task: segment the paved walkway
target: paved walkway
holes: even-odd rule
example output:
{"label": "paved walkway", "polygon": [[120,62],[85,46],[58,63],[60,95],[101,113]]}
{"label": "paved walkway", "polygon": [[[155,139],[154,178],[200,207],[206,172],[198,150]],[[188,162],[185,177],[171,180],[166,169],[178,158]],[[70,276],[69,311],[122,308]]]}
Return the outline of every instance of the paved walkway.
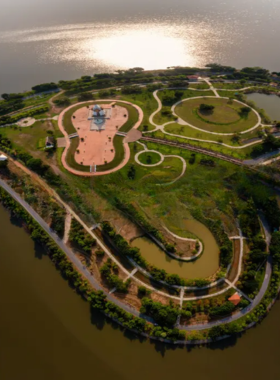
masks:
{"label": "paved walkway", "polygon": [[[64,251],[67,256],[73,263],[79,271],[89,282],[96,290],[103,290],[109,300],[135,316],[141,317],[153,323],[152,318],[143,315],[133,307],[126,304],[117,299],[103,289],[94,277],[80,261],[75,255],[55,233],[51,229],[45,221],[8,185],[4,181],[0,179],[0,184],[18,203],[22,205],[27,212],[35,219],[50,237],[56,242],[60,249]],[[259,304],[268,287],[272,270],[272,262],[270,256],[267,264],[265,277],[259,293],[250,305],[246,308],[231,316],[218,321],[209,322],[205,324],[184,326],[179,325],[178,328],[185,330],[203,330],[217,325],[234,321],[247,314],[255,307]],[[97,242],[104,251],[110,255],[114,262],[117,260],[111,254],[98,237],[94,235],[88,227],[78,218],[78,220],[83,226],[97,241]],[[267,241],[269,244],[270,238],[270,234],[268,228],[267,223],[263,223]],[[180,304],[182,304],[183,300],[190,300],[182,297],[183,291],[181,287],[181,291],[179,299]],[[57,196],[64,206],[67,206],[67,211],[72,211],[69,206],[62,201],[58,195]],[[134,277],[135,280],[143,284],[147,288],[151,289],[152,288]],[[132,276],[132,273],[124,269],[128,276]],[[219,292],[209,296],[211,297],[221,293]],[[243,243],[242,235],[239,240]],[[71,215],[76,218],[77,217],[75,213]],[[206,298],[204,297],[198,297],[194,299]],[[121,268],[121,264],[118,261],[117,263]],[[169,298],[175,298],[173,295]],[[242,259],[240,254],[240,256],[240,262]]]}
{"label": "paved walkway", "polygon": [[216,87],[215,89],[211,82],[207,79],[205,77],[204,81],[208,84],[210,90],[213,91],[216,97],[220,97],[220,95],[218,93]]}
{"label": "paved walkway", "polygon": [[[67,153],[70,146],[70,141],[68,137],[68,133],[65,130],[63,124],[63,119],[66,112],[78,105],[89,104],[88,100],[87,102],[83,102],[77,103],[68,107],[61,112],[58,119],[58,125],[61,131],[66,139],[66,149],[64,149],[63,153],[61,158],[63,166],[70,172],[75,175],[87,177],[98,176],[109,174],[117,171],[124,167],[128,163],[130,156],[130,149],[128,143],[124,142],[124,148],[125,152],[124,159],[118,166],[112,169],[102,172],[82,172],[78,170],[71,168],[68,164],[66,160]],[[137,129],[141,125],[144,115],[142,109],[138,106],[130,102],[119,100],[117,101],[119,102],[133,106],[138,112],[139,119],[133,127],[133,128]],[[98,102],[115,102],[117,99],[99,99]]]}
{"label": "paved walkway", "polygon": [[64,234],[63,239],[64,243],[67,244],[69,239],[69,233],[70,233],[72,217],[70,213],[66,213],[65,222]]}
{"label": "paved walkway", "polygon": [[[166,186],[171,185],[178,181],[181,177],[182,178],[185,173],[187,166],[185,159],[184,160],[181,156],[175,155],[164,155],[159,152],[160,151],[153,150],[149,150],[146,145],[138,141],[137,142],[144,147],[144,151],[141,151],[136,154],[135,157],[135,161],[140,165],[146,167],[154,167],[160,165],[164,160],[164,158],[173,157],[173,158],[177,158],[181,160],[183,165],[182,171],[180,175],[172,181],[164,184],[155,184],[158,186]],[[139,156],[145,151],[146,152],[156,153],[160,156],[160,160],[158,163],[149,165],[147,164],[143,164],[141,161],[140,163]]]}
{"label": "paved walkway", "polygon": [[[243,145],[238,146],[230,145],[225,143],[212,140],[202,139],[181,135],[174,134],[166,131],[165,128],[168,125],[176,123],[175,121],[168,122],[161,125],[156,124],[153,120],[155,115],[162,109],[162,102],[158,96],[158,92],[165,89],[160,89],[153,92],[153,95],[156,100],[158,104],[157,110],[152,113],[149,118],[149,122],[156,128],[150,131],[142,132],[144,134],[152,133],[158,130],[162,131],[164,134],[188,140],[207,143],[223,146],[227,148],[234,149],[241,149],[258,144],[263,140],[260,138]],[[209,133],[210,135],[225,136],[232,136],[236,133],[221,133],[208,131],[197,127],[183,120],[176,115],[175,110],[176,106],[185,101],[202,98],[201,96],[197,97],[187,98],[179,101],[173,105],[171,109],[174,115],[177,119],[177,125],[183,125],[188,126],[194,129],[204,133]],[[251,128],[247,130],[239,132],[242,135],[253,131],[259,127],[263,127],[259,113],[254,109],[246,104],[240,101],[234,100],[245,106],[251,108],[252,112],[254,112],[258,120],[256,124]],[[230,98],[221,97],[217,92],[216,94],[217,89],[212,88],[205,91],[213,91],[217,98],[217,94],[221,99],[228,99]],[[213,98],[213,96],[205,96],[208,98]],[[196,88],[192,90],[197,90]]]}
{"label": "paved walkway", "polygon": [[202,254],[203,250],[203,245],[199,239],[197,239],[185,238],[177,235],[169,230],[167,227],[163,226],[164,229],[171,235],[175,238],[183,241],[192,242],[198,242],[199,246],[199,248],[198,252],[194,255],[190,257],[182,258],[174,254],[172,254],[170,253],[171,256],[180,260],[181,261],[185,261],[189,262],[190,261],[194,261]]}

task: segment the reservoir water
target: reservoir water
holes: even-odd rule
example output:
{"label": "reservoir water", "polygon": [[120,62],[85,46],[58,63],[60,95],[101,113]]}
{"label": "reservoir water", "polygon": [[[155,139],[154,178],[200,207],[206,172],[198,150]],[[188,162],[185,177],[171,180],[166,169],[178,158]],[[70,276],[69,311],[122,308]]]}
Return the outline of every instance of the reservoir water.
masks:
{"label": "reservoir water", "polygon": [[279,354],[280,350],[280,305],[279,301],[262,324],[250,330],[238,340],[229,340],[210,347],[179,348],[139,339],[132,335],[125,333],[98,314],[91,315],[88,304],[79,298],[60,275],[40,247],[35,247],[29,235],[10,218],[9,213],[0,206],[1,228],[0,233],[0,380],[28,379],[33,380],[75,380],[80,378],[139,380],[157,378],[167,380],[172,376],[178,378],[185,374],[197,380],[237,380],[235,378],[261,380],[265,378],[275,380],[280,378]]}
{"label": "reservoir water", "polygon": [[203,253],[196,261],[188,262],[183,262],[172,258],[163,251],[148,238],[138,238],[133,241],[132,245],[139,248],[143,257],[147,260],[147,262],[159,268],[163,269],[170,274],[177,274],[182,277],[187,279],[206,278],[214,274],[219,268],[219,248],[213,236],[208,228],[201,223],[195,220],[185,220],[184,224],[186,231],[190,232],[196,236],[202,241],[204,246]]}
{"label": "reservoir water", "polygon": [[280,33],[280,0],[172,0],[107,0],[99,1],[41,0],[2,0],[0,18],[0,93],[29,90],[31,86],[39,83],[64,79],[74,79],[83,75],[91,75],[95,73],[139,66],[148,69],[157,69],[172,66],[195,66],[200,67],[212,62],[230,65],[240,68],[246,66],[262,66],[271,70],[279,71],[280,55],[278,37]]}
{"label": "reservoir water", "polygon": [[247,94],[247,99],[253,101],[256,105],[256,106],[265,110],[266,114],[270,117],[271,121],[275,120],[280,121],[280,97],[276,95],[269,95],[258,93]]}

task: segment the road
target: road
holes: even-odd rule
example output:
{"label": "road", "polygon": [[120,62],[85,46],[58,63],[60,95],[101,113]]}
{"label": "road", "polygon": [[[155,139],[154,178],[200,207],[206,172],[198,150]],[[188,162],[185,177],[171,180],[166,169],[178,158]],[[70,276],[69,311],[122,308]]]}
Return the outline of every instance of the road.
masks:
{"label": "road", "polygon": [[[272,272],[272,259],[269,255],[266,267],[264,280],[262,284],[261,288],[259,292],[252,302],[245,308],[238,312],[228,317],[215,321],[210,322],[203,324],[192,325],[186,326],[179,326],[180,329],[188,331],[195,330],[202,330],[206,329],[223,324],[228,323],[235,321],[249,313],[260,303],[266,292],[268,288]],[[267,245],[269,246],[271,238],[271,233],[267,222],[261,215],[261,219],[265,234]]]}
{"label": "road", "polygon": [[[96,290],[102,290],[107,297],[107,299],[126,311],[137,317],[140,317],[152,323],[154,322],[152,318],[142,314],[133,307],[126,304],[117,299],[101,287],[96,279],[80,261],[69,247],[65,244],[63,240],[59,238],[49,226],[37,213],[32,207],[28,204],[4,181],[0,179],[0,186],[16,200],[33,218],[43,229],[56,243],[78,270]],[[209,322],[205,324],[184,326],[179,324],[178,328],[184,330],[201,330],[206,329],[225,323],[229,323],[242,317],[250,312],[259,304],[265,293],[268,287],[272,271],[272,262],[270,256],[267,263],[265,277],[260,291],[254,300],[248,307],[229,317],[217,321]],[[267,242],[270,242],[270,234],[268,228],[267,223],[263,223]],[[98,244],[101,243],[101,247],[108,251],[101,241],[98,241]],[[130,277],[131,273],[126,271]]]}
{"label": "road", "polygon": [[38,214],[32,207],[28,204],[8,185],[4,181],[0,179],[0,186],[16,201],[24,208],[43,229],[56,243],[60,249],[64,252],[69,259],[75,266],[80,273],[87,279],[94,289],[98,290],[102,290],[107,297],[107,299],[126,311],[134,315],[134,316],[141,317],[151,322],[153,320],[146,316],[140,314],[137,310],[122,302],[110,295],[107,291],[103,289],[95,278],[81,262],[76,256],[70,248],[65,244],[63,240],[58,237],[55,233],[49,226]]}

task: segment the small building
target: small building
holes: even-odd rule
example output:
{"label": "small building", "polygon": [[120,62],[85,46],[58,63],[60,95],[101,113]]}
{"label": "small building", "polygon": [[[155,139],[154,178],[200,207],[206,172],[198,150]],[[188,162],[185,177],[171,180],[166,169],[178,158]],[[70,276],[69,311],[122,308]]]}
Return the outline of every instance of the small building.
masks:
{"label": "small building", "polygon": [[98,131],[105,130],[105,121],[111,118],[112,105],[110,104],[106,104],[101,107],[100,105],[96,104],[89,111],[88,121],[89,120],[91,121],[90,126],[90,130],[93,131]]}
{"label": "small building", "polygon": [[191,75],[187,76],[187,77],[190,82],[197,82],[199,78],[199,76],[195,75]]}
{"label": "small building", "polygon": [[0,161],[3,161],[1,162],[6,161],[7,161],[8,158],[6,158],[8,157],[2,154],[0,156]]}
{"label": "small building", "polygon": [[46,138],[45,149],[49,149],[54,148],[54,138],[55,137],[49,136]]}
{"label": "small building", "polygon": [[228,297],[228,301],[230,301],[232,303],[236,306],[240,303],[241,299],[241,298],[238,292],[237,292],[234,294],[229,298]]}

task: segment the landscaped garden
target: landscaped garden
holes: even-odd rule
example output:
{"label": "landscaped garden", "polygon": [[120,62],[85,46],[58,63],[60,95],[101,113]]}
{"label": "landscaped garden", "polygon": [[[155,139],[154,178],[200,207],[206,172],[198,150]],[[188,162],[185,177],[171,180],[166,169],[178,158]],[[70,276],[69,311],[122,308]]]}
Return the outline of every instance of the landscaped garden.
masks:
{"label": "landscaped garden", "polygon": [[161,161],[161,157],[158,153],[154,152],[142,152],[138,157],[139,161],[143,164],[148,165],[154,165],[160,162]]}
{"label": "landscaped garden", "polygon": [[[217,98],[200,98],[198,99],[193,99],[185,101],[176,106],[175,112],[181,119],[194,126],[209,132],[226,133],[235,133],[244,131],[250,129],[258,124],[258,118],[254,111],[253,111],[245,105],[233,100]],[[204,105],[207,107],[200,107]]]}
{"label": "landscaped garden", "polygon": [[[113,294],[119,303],[129,304],[133,310],[153,319],[157,326],[131,316],[112,303],[107,301],[105,294],[90,292],[90,287],[61,256],[52,253],[53,247],[48,243],[51,258],[71,280],[80,293],[91,302],[92,307],[103,311],[125,325],[156,337],[172,339],[189,339],[185,332],[176,330],[175,323],[179,320],[181,329],[195,329],[194,325],[237,314],[257,298],[265,280],[266,270],[271,263],[268,259],[268,230],[273,231],[279,227],[280,213],[273,188],[266,185],[267,179],[259,169],[252,171],[208,155],[207,151],[197,153],[178,147],[143,140],[129,144],[130,157],[126,165],[114,173],[92,178],[76,177],[61,166],[55,169],[64,176],[54,175],[51,167],[30,156],[37,149],[47,131],[45,126],[39,130],[37,123],[30,131],[30,155],[23,151],[25,137],[15,129],[8,129],[0,139],[0,145],[29,168],[37,173],[54,188],[64,200],[76,210],[88,226],[96,226],[98,232],[86,231],[76,219],[72,220],[69,238],[71,248],[76,249],[79,258],[101,285],[105,293]],[[128,118],[118,131],[127,132],[138,122],[138,111],[131,105],[124,105],[119,99],[133,100],[143,108],[144,116],[141,127],[146,133],[153,128],[159,129],[149,135],[164,140],[187,142],[197,146],[229,154],[242,144],[241,133],[258,125],[259,120],[253,109],[233,99],[233,94],[228,94],[230,99],[214,97],[212,91],[200,91],[207,85],[198,85],[198,90],[161,90],[157,94],[164,107],[154,116],[153,124],[149,117],[157,108],[153,85],[144,89],[136,87],[124,87],[116,98],[116,104],[126,108]],[[279,282],[278,267],[278,234],[274,233],[271,254],[273,258],[272,280],[262,301],[258,301],[259,307],[240,321],[195,335],[200,338],[215,338],[220,335],[238,332],[265,314],[266,308],[276,293],[275,289]],[[118,166],[124,159],[124,136],[117,135],[109,141],[116,153],[113,160],[97,166],[97,172],[105,172]],[[66,159],[69,166],[82,172],[90,172],[90,167],[76,162],[74,155],[78,151],[79,137],[71,139]],[[21,190],[22,181],[14,175],[7,174],[9,180],[35,209],[40,205],[28,185]],[[57,206],[52,206],[51,226],[63,236],[65,213],[60,211]],[[86,105],[77,105],[65,113],[63,121],[67,134],[77,132],[73,124],[73,113]],[[175,113],[184,121],[204,131],[199,131],[187,125],[171,123],[161,129],[161,124],[173,120],[171,106],[186,98],[175,107]],[[260,138],[264,128],[261,124],[256,130],[242,134],[242,140]],[[250,155],[252,148],[247,147],[236,154],[240,159]],[[194,263],[182,263],[181,258],[195,256],[199,251],[199,255]],[[276,146],[277,139],[266,130],[265,146],[270,140]],[[209,140],[214,142],[187,141],[186,137]],[[228,136],[213,135],[208,132],[232,134]],[[101,248],[99,239],[110,249]],[[168,135],[163,132],[180,135],[181,137]],[[35,232],[34,239],[41,240]],[[100,103],[93,100],[87,104]],[[30,224],[32,233],[35,227]]]}

